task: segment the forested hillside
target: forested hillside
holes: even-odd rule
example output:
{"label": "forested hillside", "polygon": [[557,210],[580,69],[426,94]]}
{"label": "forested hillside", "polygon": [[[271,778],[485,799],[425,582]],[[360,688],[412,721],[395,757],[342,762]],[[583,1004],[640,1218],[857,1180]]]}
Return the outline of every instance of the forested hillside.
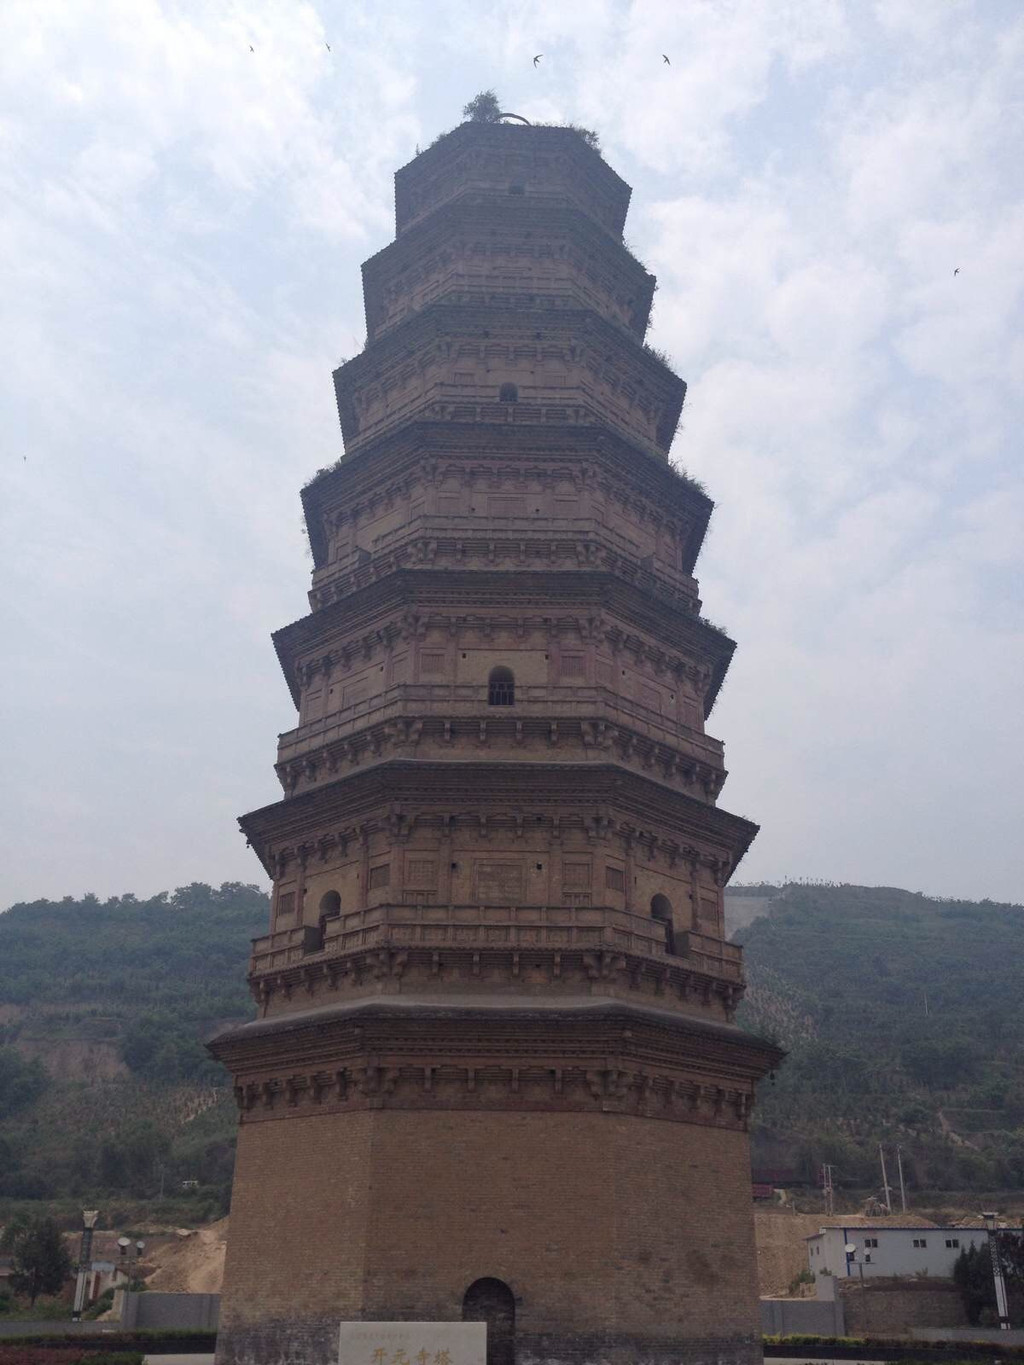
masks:
{"label": "forested hillside", "polygon": [[53,1199],[99,1195],[145,1198],[180,1193],[183,1180],[200,1182],[195,1197],[214,1213],[224,1205],[233,1159],[234,1107],[226,1093],[224,1073],[207,1055],[201,1041],[224,1021],[249,1017],[253,1010],[244,979],[250,938],[266,929],[268,898],[256,887],[228,883],[217,889],[195,884],[142,902],[130,895],[101,902],[93,896],[15,905],[0,916],[0,1197]]}
{"label": "forested hillside", "polygon": [[1024,907],[938,900],[896,889],[804,884],[730,891],[736,923],[743,923],[744,898],[760,900],[760,915],[735,934],[744,945],[749,984],[740,1022],[779,1039],[790,1053],[774,1082],[763,1085],[758,1102],[755,1159],[771,1166],[796,1167],[813,1180],[822,1161],[832,1162],[843,1183],[868,1188],[879,1184],[877,1141],[900,1143],[913,1186],[938,1190],[1024,1188]]}

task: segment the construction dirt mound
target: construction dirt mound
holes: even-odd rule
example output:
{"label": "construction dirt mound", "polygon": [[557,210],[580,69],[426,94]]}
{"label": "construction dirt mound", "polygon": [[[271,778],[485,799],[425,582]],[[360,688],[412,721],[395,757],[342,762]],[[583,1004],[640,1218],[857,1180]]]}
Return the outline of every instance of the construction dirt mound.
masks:
{"label": "construction dirt mound", "polygon": [[155,1249],[147,1259],[155,1268],[146,1280],[147,1288],[156,1291],[219,1294],[222,1286],[229,1219],[225,1218],[200,1229],[179,1234],[178,1240]]}

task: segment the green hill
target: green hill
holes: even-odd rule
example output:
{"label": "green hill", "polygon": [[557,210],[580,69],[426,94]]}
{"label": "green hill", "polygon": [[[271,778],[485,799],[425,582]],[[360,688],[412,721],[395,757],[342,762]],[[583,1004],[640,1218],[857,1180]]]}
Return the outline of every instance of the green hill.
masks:
{"label": "green hill", "polygon": [[220,1212],[226,1198],[232,1168],[235,1114],[222,1071],[207,1055],[201,1041],[223,1021],[249,1017],[254,1012],[244,979],[250,938],[266,929],[268,897],[256,887],[228,883],[217,889],[195,884],[143,901],[129,895],[101,902],[95,896],[15,905],[0,916],[0,1198],[148,1198],[181,1193],[182,1181],[199,1181],[199,1191],[191,1195],[201,1213]]}
{"label": "green hill", "polygon": [[867,1189],[879,1184],[877,1143],[900,1143],[913,1186],[938,1190],[1024,1188],[1024,910],[1021,906],[938,900],[892,888],[791,884],[786,886],[738,888],[730,893],[730,919],[742,925],[751,900],[759,901],[759,914],[735,934],[744,947],[750,987],[739,1018],[746,1026],[776,1036],[790,1052],[775,1081],[762,1086],[758,1103],[754,1163],[794,1168],[813,1181],[823,1160],[835,1164],[841,1182]]}

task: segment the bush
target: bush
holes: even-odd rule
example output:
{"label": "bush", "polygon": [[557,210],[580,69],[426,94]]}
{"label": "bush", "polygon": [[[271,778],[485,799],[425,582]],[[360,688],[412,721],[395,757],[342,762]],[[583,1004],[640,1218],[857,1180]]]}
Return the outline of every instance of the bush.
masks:
{"label": "bush", "polygon": [[463,117],[470,121],[491,123],[499,121],[501,111],[500,104],[493,90],[488,89],[480,92],[463,107]]}
{"label": "bush", "polygon": [[100,1295],[96,1300],[83,1314],[84,1320],[95,1320],[113,1306],[114,1290],[110,1288]]}

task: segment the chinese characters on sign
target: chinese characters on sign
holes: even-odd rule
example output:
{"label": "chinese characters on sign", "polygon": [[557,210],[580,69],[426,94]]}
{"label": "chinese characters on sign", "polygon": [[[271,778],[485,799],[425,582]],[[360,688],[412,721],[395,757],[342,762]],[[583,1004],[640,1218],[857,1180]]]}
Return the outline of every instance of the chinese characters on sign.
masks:
{"label": "chinese characters on sign", "polygon": [[340,1324],[338,1365],[486,1365],[486,1323],[353,1322]]}
{"label": "chinese characters on sign", "polygon": [[403,1347],[398,1347],[392,1355],[386,1346],[378,1346],[372,1353],[370,1365],[453,1365],[450,1350],[442,1349],[432,1353],[424,1347],[419,1350],[411,1363]]}

